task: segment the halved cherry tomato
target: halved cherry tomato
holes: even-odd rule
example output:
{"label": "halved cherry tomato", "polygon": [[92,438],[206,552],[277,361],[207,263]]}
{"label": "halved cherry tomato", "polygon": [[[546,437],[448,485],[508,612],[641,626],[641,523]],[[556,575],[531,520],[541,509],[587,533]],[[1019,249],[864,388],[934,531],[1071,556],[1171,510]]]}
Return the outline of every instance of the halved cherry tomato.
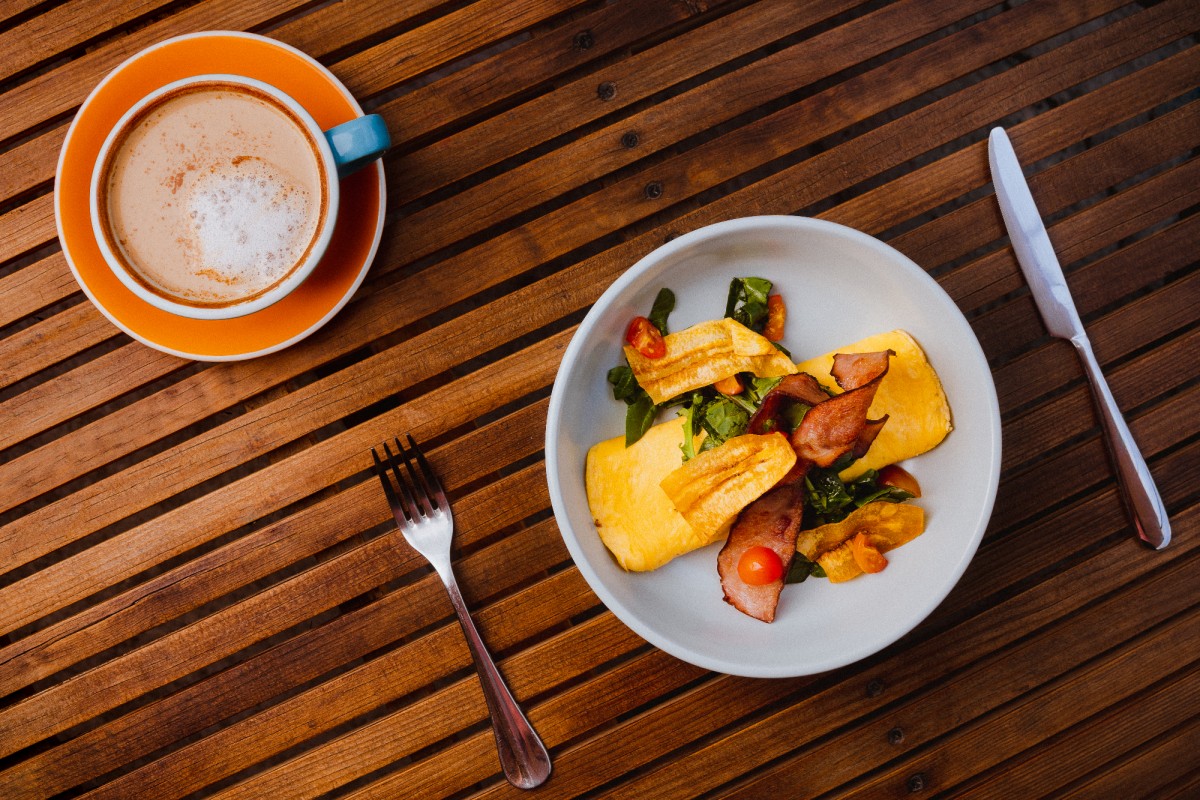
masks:
{"label": "halved cherry tomato", "polygon": [[738,563],[738,574],[742,581],[748,585],[755,586],[769,584],[781,579],[783,575],[783,566],[779,555],[773,550],[764,546],[753,546],[744,551]]}
{"label": "halved cherry tomato", "polygon": [[867,533],[859,530],[850,540],[851,553],[855,561],[862,570],[867,573],[877,573],[886,568],[888,562],[882,553],[870,542]]}
{"label": "halved cherry tomato", "polygon": [[626,331],[626,341],[643,356],[650,359],[657,359],[663,357],[666,353],[666,345],[661,332],[647,317],[637,316],[631,322]]}
{"label": "halved cherry tomato", "polygon": [[920,486],[916,478],[904,469],[893,464],[884,467],[879,470],[877,478],[879,485],[892,487],[904,490],[916,497],[921,497],[921,491]]}
{"label": "halved cherry tomato", "polygon": [[732,396],[740,394],[744,391],[744,387],[737,374],[734,374],[713,384],[717,391],[723,394]]}
{"label": "halved cherry tomato", "polygon": [[786,307],[781,295],[768,295],[767,302],[768,318],[763,331],[763,336],[770,341],[775,342],[782,340],[784,333],[784,327],[786,319]]}

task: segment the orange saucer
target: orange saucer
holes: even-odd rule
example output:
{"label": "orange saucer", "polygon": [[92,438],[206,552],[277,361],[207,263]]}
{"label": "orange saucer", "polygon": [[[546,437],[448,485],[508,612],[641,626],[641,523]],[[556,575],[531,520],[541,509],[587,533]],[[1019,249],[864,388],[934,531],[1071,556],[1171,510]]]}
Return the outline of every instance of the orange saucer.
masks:
{"label": "orange saucer", "polygon": [[166,40],[128,59],[100,82],[80,108],[66,136],[56,174],[55,207],[59,238],[68,264],[88,298],[115,325],[142,343],[173,355],[207,361],[247,359],[281,350],[318,330],[346,304],[364,278],[380,243],[385,209],[385,184],[381,161],[341,181],[341,201],[337,224],[326,254],[310,277],[283,300],[258,312],[228,320],[197,320],[169,314],[143,301],[126,288],[110,270],[98,248],[90,221],[89,190],[92,171],[105,137],[125,111],[156,88],[181,78],[210,73],[234,73],[268,82],[298,100],[325,130],[364,113],[351,94],[324,66],[295,48],[261,36],[238,32],[202,32]]}

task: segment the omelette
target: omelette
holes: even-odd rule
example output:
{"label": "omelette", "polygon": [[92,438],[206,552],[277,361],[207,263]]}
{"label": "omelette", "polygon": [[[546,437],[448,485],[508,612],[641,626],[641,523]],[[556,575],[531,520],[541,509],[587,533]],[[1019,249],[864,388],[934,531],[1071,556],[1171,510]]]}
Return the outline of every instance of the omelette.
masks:
{"label": "omelette", "polygon": [[728,525],[700,536],[693,530],[660,486],[661,480],[681,466],[685,419],[680,417],[652,427],[640,440],[626,448],[624,435],[601,442],[589,449],[586,461],[586,488],[589,505],[600,538],[623,568],[632,571],[653,570],[677,556],[724,538]]}
{"label": "omelette", "polygon": [[[624,569],[634,571],[653,570],[680,555],[724,539],[739,510],[771,488],[792,462],[778,459],[762,467],[762,484],[740,489],[738,508],[699,495],[720,489],[720,483],[698,488],[688,486],[687,470],[681,470],[685,420],[681,417],[651,427],[641,440],[626,448],[623,435],[593,445],[586,460],[586,488],[589,505],[601,540]],[[867,454],[840,474],[847,480],[869,469],[875,469],[925,453],[942,441],[952,428],[950,410],[942,385],[921,348],[909,334],[899,330],[875,335],[796,365],[794,372],[808,372],[833,392],[839,391],[830,374],[834,353],[864,353],[891,350],[895,353],[886,377],[881,381],[868,414],[869,418],[889,417]],[[721,509],[719,521],[708,514],[699,529],[693,529],[665,487],[685,509],[715,505]],[[777,453],[772,447],[747,449],[745,458],[762,459],[764,452]],[[716,453],[734,440],[706,453]],[[736,471],[736,465],[723,465],[723,469]]]}

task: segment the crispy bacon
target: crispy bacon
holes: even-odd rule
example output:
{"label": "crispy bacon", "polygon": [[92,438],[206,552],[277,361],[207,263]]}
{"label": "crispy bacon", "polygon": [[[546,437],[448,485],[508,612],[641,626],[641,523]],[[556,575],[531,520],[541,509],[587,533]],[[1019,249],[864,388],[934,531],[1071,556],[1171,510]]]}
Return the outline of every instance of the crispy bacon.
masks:
{"label": "crispy bacon", "polygon": [[756,546],[767,546],[780,557],[785,578],[795,554],[795,545],[800,525],[803,508],[803,485],[801,481],[777,486],[765,494],[741,512],[731,530],[728,538],[718,555],[718,568],[726,602],[750,616],[765,622],[772,622],[784,580],[783,576],[775,582],[754,586],[746,584],[739,576],[738,563],[747,549]]}
{"label": "crispy bacon", "polygon": [[887,372],[890,357],[895,355],[895,351],[889,350],[873,352],[845,354],[839,353],[834,355],[831,375],[842,389],[846,391],[858,388],[882,376]]}
{"label": "crispy bacon", "polygon": [[882,418],[875,420],[866,420],[864,426],[857,439],[853,447],[853,454],[856,459],[861,458],[866,455],[871,445],[887,421],[890,415],[885,414]]}
{"label": "crispy bacon", "polygon": [[815,378],[807,373],[797,373],[783,378],[778,385],[767,393],[755,414],[749,420],[747,432],[759,435],[779,430],[779,417],[784,399],[795,400],[806,405],[813,406],[829,398]]}
{"label": "crispy bacon", "polygon": [[[799,459],[811,462],[823,467],[830,466],[846,453],[854,449],[868,424],[866,415],[880,382],[886,374],[890,357],[893,353],[889,350],[870,354],[856,354],[847,358],[838,353],[834,360],[834,376],[840,385],[851,387],[842,393],[812,407],[792,434],[791,441]],[[875,431],[868,434],[873,442]]]}

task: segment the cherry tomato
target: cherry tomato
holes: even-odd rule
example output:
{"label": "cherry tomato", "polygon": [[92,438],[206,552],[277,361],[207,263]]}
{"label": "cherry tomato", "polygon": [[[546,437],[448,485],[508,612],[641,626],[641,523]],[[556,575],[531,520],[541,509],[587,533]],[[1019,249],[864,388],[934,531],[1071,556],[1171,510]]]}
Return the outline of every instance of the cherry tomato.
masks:
{"label": "cherry tomato", "polygon": [[859,530],[850,540],[851,553],[855,561],[862,570],[867,573],[876,573],[882,571],[888,564],[887,560],[879,550],[870,542],[867,533]]}
{"label": "cherry tomato", "polygon": [[773,550],[764,546],[753,546],[744,551],[738,563],[738,574],[742,581],[748,585],[755,586],[769,584],[779,580],[783,577],[783,566],[779,555]]}
{"label": "cherry tomato", "polygon": [[650,359],[657,359],[663,357],[667,351],[664,339],[659,329],[645,317],[637,316],[631,322],[626,331],[626,341],[643,356]]}
{"label": "cherry tomato", "polygon": [[921,491],[920,486],[916,478],[904,469],[893,464],[880,468],[877,479],[879,484],[883,486],[888,486],[904,490],[916,497],[921,497]]}
{"label": "cherry tomato", "polygon": [[763,336],[773,342],[779,342],[783,337],[786,318],[786,307],[781,295],[768,295],[767,302],[768,318],[763,331]]}
{"label": "cherry tomato", "polygon": [[736,395],[740,394],[744,391],[744,387],[738,376],[735,374],[714,383],[714,387],[719,392],[726,395]]}

